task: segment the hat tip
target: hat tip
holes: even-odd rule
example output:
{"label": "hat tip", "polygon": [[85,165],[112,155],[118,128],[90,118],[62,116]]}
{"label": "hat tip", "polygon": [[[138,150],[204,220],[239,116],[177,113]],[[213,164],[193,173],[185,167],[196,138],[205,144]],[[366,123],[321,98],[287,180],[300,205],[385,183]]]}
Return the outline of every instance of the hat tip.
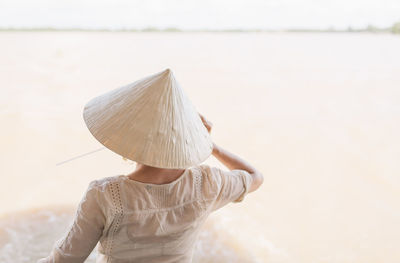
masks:
{"label": "hat tip", "polygon": [[173,73],[171,72],[173,71],[169,68],[166,68],[164,71],[164,73],[169,74]]}

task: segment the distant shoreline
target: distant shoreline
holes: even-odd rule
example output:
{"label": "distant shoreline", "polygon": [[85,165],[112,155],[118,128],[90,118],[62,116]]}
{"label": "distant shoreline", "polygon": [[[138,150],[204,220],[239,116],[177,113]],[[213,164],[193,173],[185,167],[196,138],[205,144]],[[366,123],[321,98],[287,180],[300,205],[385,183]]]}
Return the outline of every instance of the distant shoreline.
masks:
{"label": "distant shoreline", "polygon": [[400,32],[399,30],[397,30],[398,25],[397,24],[390,28],[378,28],[371,26],[366,27],[368,28],[356,29],[351,28],[345,29],[336,29],[332,28],[324,29],[306,29],[308,28],[300,29],[283,29],[281,30],[265,29],[207,29],[187,30],[176,28],[159,28],[151,27],[140,29],[111,29],[99,28],[95,29],[91,28],[54,28],[50,27],[32,28],[20,28],[6,27],[0,28],[0,32],[133,32],[144,33],[149,32],[172,33],[388,33],[399,34]]}

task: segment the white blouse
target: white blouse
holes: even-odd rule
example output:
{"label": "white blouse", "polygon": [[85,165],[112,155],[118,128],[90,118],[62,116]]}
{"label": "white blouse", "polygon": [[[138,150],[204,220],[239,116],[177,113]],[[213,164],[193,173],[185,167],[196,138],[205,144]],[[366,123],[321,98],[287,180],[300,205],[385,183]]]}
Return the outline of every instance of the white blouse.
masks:
{"label": "white blouse", "polygon": [[238,169],[229,171],[203,164],[186,169],[180,177],[168,184],[156,184],[144,183],[130,179],[125,175],[119,175],[95,180],[90,183],[79,205],[70,228],[61,239],[55,243],[48,257],[41,259],[36,263],[83,263],[99,242],[96,263],[125,263],[129,262],[164,263],[188,263],[192,261],[194,247],[200,228],[209,214],[231,202],[241,202],[248,192],[253,178],[247,171]]}

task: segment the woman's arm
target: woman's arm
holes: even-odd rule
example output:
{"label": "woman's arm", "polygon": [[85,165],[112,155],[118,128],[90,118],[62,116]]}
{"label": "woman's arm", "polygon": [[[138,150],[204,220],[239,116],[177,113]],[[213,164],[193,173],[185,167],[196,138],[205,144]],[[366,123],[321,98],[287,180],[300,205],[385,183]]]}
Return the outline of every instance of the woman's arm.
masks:
{"label": "woman's arm", "polygon": [[257,170],[249,163],[240,157],[232,153],[213,143],[214,148],[212,154],[222,163],[231,170],[238,169],[247,171],[252,177],[252,183],[248,193],[255,191],[260,187],[264,180],[262,173]]}
{"label": "woman's arm", "polygon": [[[248,162],[236,155],[232,153],[213,143],[213,150],[212,154],[221,162],[227,167],[231,170],[238,169],[247,171],[252,177],[252,183],[249,192],[252,192],[256,190],[260,187],[264,180],[263,174],[260,172]],[[201,114],[199,113],[200,118],[207,129],[210,134],[211,132],[213,124]]]}
{"label": "woman's arm", "polygon": [[58,240],[54,245],[49,256],[38,261],[37,263],[83,263],[95,247],[102,234],[105,223],[105,215],[98,201],[99,192],[96,186],[96,181],[92,181],[86,191],[77,209],[74,220],[69,230],[62,239]]}

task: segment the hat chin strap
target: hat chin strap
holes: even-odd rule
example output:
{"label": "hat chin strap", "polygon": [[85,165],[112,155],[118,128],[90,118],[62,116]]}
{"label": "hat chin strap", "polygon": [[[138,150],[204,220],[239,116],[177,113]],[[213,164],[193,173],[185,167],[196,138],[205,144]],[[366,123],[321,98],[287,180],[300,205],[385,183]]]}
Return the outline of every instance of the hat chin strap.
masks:
{"label": "hat chin strap", "polygon": [[76,156],[61,162],[57,163],[56,166],[58,166],[74,160],[78,159],[87,155],[89,155],[96,152],[106,149],[106,147],[102,146],[104,147],[99,148],[95,150],[93,150],[89,152]]}

